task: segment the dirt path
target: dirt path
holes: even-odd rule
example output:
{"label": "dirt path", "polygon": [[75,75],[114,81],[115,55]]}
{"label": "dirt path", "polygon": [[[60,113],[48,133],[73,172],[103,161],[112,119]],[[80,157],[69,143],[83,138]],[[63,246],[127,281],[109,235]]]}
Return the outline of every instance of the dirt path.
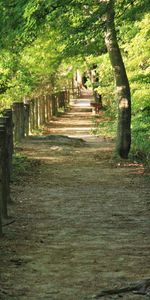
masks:
{"label": "dirt path", "polygon": [[[91,137],[88,132],[91,127],[91,114],[87,106],[89,102],[84,99],[81,104],[85,106],[84,111],[79,107],[79,101],[75,103],[76,109],[73,108],[70,112],[50,123],[45,134],[68,135],[74,139],[60,137],[56,139],[31,139],[20,146],[23,153],[32,158],[40,159],[41,163],[36,167],[34,176],[27,177],[23,185],[13,186],[13,197],[15,204],[11,209],[11,213],[16,219],[15,223],[5,227],[5,236],[0,242],[0,299],[5,300],[13,299],[18,300],[37,299],[62,300],[77,300],[90,299],[104,288],[109,288],[125,286],[129,282],[133,282],[150,277],[150,257],[149,252],[150,248],[149,195],[149,180],[142,165],[126,163],[114,163],[111,159],[111,154],[113,147],[113,142],[102,138]],[[150,299],[145,295],[138,295],[131,293],[122,295],[122,299],[130,300]],[[102,299],[120,299],[119,295],[106,297]],[[76,138],[84,138],[84,142]]]}

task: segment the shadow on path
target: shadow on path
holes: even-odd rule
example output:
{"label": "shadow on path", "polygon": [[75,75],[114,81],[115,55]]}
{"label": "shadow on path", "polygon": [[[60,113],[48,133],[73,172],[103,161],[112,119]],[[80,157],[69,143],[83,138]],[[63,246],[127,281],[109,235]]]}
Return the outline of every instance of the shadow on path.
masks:
{"label": "shadow on path", "polygon": [[[102,289],[107,287],[122,286],[126,283],[140,280],[149,277],[149,250],[150,246],[149,233],[149,192],[148,179],[144,174],[144,169],[142,165],[136,165],[126,162],[117,164],[111,160],[113,145],[112,141],[107,141],[100,137],[96,138],[90,135],[91,121],[91,113],[87,104],[83,107],[78,101],[72,105],[71,111],[59,118],[52,121],[45,130],[45,135],[59,135],[55,139],[30,139],[19,146],[23,154],[40,161],[31,174],[25,177],[24,183],[13,184],[12,188],[15,205],[11,209],[11,214],[15,216],[16,222],[5,228],[5,236],[0,242],[0,299],[5,300],[13,299],[18,300],[37,299],[62,300],[77,300],[90,299]],[[144,297],[130,292],[126,295],[122,295],[122,299],[138,300]],[[120,299],[117,294],[114,298],[108,297],[104,299]],[[82,102],[85,102],[85,96]]]}

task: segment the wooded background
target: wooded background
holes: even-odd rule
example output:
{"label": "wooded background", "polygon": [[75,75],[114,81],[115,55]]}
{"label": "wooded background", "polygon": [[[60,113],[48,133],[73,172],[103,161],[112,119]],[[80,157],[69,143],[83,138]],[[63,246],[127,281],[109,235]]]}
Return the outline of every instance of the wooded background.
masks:
{"label": "wooded background", "polygon": [[[100,124],[96,132],[118,137],[123,145],[124,139],[129,141],[124,154],[120,152],[121,156],[127,157],[130,147],[130,134],[132,137],[132,152],[138,157],[149,159],[150,108],[149,100],[150,88],[150,2],[147,0],[92,0],[47,0],[43,1],[37,0],[0,0],[0,110],[10,107],[11,103],[38,96],[44,97],[51,91],[59,91],[63,86],[70,88],[75,71],[79,68],[82,74],[89,71],[96,65],[96,71],[99,79],[99,83],[96,89],[102,95],[105,112],[109,118],[107,124]],[[112,36],[112,43],[116,37],[117,47],[125,66],[124,70],[129,84],[130,91],[125,95],[120,95],[117,88],[118,82],[115,65],[110,55],[111,49],[106,40],[106,35],[108,38],[108,29]],[[121,98],[127,100],[130,108],[130,99],[132,110],[132,121],[130,126],[130,112],[126,115],[125,110],[119,111]],[[124,76],[122,73],[122,83],[118,86],[124,86]],[[90,79],[87,85],[91,86]],[[125,123],[121,121],[125,119]],[[119,134],[115,134],[118,130]]]}

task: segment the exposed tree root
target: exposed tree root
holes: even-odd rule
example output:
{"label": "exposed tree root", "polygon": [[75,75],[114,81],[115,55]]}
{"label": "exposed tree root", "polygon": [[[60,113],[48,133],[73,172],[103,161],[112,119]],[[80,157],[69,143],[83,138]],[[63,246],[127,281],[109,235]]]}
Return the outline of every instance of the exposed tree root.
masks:
{"label": "exposed tree root", "polygon": [[149,278],[147,279],[146,279],[136,283],[132,283],[131,285],[124,287],[120,288],[108,289],[103,290],[98,294],[95,296],[93,297],[96,299],[109,295],[113,295],[125,293],[132,292],[137,293],[135,294],[147,295],[147,288],[150,287],[150,278]]}
{"label": "exposed tree root", "polygon": [[12,219],[14,220],[8,221],[10,222],[4,223],[1,225],[4,227],[10,225],[16,221],[17,220]]}

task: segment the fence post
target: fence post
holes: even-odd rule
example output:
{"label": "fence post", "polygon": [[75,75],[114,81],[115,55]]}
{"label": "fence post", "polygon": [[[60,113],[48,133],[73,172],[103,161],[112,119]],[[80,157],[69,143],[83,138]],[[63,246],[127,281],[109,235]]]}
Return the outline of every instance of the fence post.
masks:
{"label": "fence post", "polygon": [[5,148],[4,155],[4,179],[3,177],[4,183],[4,199],[5,197],[7,198],[6,202],[9,203],[11,203],[10,190],[10,184],[12,168],[12,153],[11,136],[10,132],[11,128],[10,120],[9,116],[3,116],[5,117],[0,117],[0,125],[4,126],[5,128],[5,139],[4,144]]}
{"label": "fence post", "polygon": [[[13,126],[12,113],[12,109],[5,109],[3,113],[3,115],[6,120],[6,124],[7,138],[8,155],[9,162],[8,160],[9,166],[9,173],[11,178],[12,170],[12,158],[14,150],[13,139]],[[3,121],[2,122],[3,124]]]}
{"label": "fence post", "polygon": [[43,96],[41,101],[42,111],[42,125],[45,124],[45,97]]}
{"label": "fence post", "polygon": [[0,125],[0,236],[2,236],[2,218],[3,202],[3,181],[2,183],[3,177],[3,165],[4,149],[5,134],[5,130],[6,130],[4,125]]}
{"label": "fence post", "polygon": [[38,126],[39,128],[41,124],[42,126],[41,122],[42,124],[41,115],[41,100],[38,96],[37,102],[38,100]]}
{"label": "fence post", "polygon": [[45,122],[45,104],[44,97],[40,96],[39,101],[39,106],[38,104],[39,110],[39,117],[40,121],[39,119],[39,125],[43,125]]}
{"label": "fence post", "polygon": [[57,106],[58,108],[62,108],[62,92],[61,91],[57,93]]}
{"label": "fence post", "polygon": [[40,99],[38,96],[37,100],[38,110],[38,129],[40,127],[41,123],[41,108],[40,103]]}
{"label": "fence post", "polygon": [[65,99],[66,101],[65,96],[65,91],[62,91],[61,94],[62,101],[61,99],[62,107],[64,108],[64,112],[66,107],[66,103]]}
{"label": "fence post", "polygon": [[54,94],[52,94],[52,115],[55,116],[57,115],[57,102],[56,95]]}
{"label": "fence post", "polygon": [[34,100],[33,98],[30,102],[30,113],[29,118],[30,122],[29,120],[30,128],[30,132],[31,134],[34,128]]}
{"label": "fence post", "polygon": [[14,130],[14,137],[15,141],[20,142],[22,138],[23,139],[25,135],[25,131],[24,126],[25,126],[24,117],[24,103],[22,102],[14,102],[12,106],[13,110],[13,114]]}
{"label": "fence post", "polygon": [[33,103],[34,101],[34,129],[38,129],[38,105],[37,98],[34,98]]}
{"label": "fence post", "polygon": [[29,135],[29,120],[30,108],[30,104],[28,103],[24,103],[24,126],[25,136],[28,137]]}
{"label": "fence post", "polygon": [[9,129],[10,143],[10,151],[11,155],[12,155],[14,151],[13,136],[13,125],[14,127],[13,122],[12,109],[5,109],[3,113],[4,116],[8,116],[9,118]]}
{"label": "fence post", "polygon": [[50,120],[51,119],[53,114],[52,113],[52,95],[51,94],[48,96],[49,100],[49,122]]}
{"label": "fence post", "polygon": [[51,96],[49,95],[47,95],[48,111],[48,123],[50,121],[51,117],[52,113],[51,115]]}
{"label": "fence post", "polygon": [[42,116],[42,108],[41,101],[42,103],[41,95],[38,99],[38,103],[39,117],[39,126],[43,125],[43,124],[42,121],[43,123]]}
{"label": "fence post", "polygon": [[47,95],[45,95],[45,99],[46,111],[46,124],[48,121],[48,100]]}
{"label": "fence post", "polygon": [[2,158],[1,165],[1,177],[2,175],[1,182],[2,186],[1,195],[2,215],[3,218],[8,218],[7,209],[7,204],[10,197],[10,189],[8,176],[7,172],[8,168],[8,154],[6,150],[7,150],[6,135],[6,125],[0,125],[0,131],[1,149],[1,160]]}

